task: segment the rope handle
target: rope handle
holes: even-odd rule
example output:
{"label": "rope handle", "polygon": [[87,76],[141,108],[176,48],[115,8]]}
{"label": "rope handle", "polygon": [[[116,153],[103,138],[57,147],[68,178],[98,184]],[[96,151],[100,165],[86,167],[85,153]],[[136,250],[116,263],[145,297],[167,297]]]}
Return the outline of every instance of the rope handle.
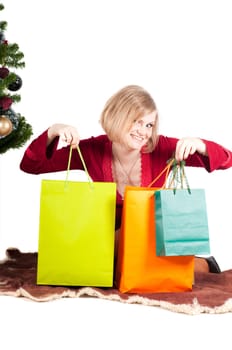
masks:
{"label": "rope handle", "polygon": [[[181,161],[179,164],[175,159],[176,158],[171,158],[168,162],[167,166],[158,174],[158,176],[147,186],[150,187],[166,172],[163,186],[160,188],[162,189],[166,188],[173,189],[173,190],[175,194],[179,183],[182,190],[184,187],[184,183],[190,195],[192,193],[191,192],[188,180],[185,171],[185,161]],[[170,172],[170,168],[171,170],[171,176],[169,180],[168,182],[168,176]]]}
{"label": "rope handle", "polygon": [[[191,192],[188,180],[186,175],[185,168],[185,161],[181,161],[179,164],[176,160],[173,162],[171,174],[167,188],[173,189],[175,195],[177,189],[180,187],[182,189],[186,188],[189,194],[191,194]],[[185,188],[184,186],[185,184]]]}
{"label": "rope handle", "polygon": [[[80,149],[79,144],[76,149],[77,149],[78,153],[80,158],[85,172],[88,179],[88,182],[92,184],[92,182],[89,174],[83,157]],[[68,164],[67,168],[66,177],[65,181],[67,182],[68,180],[70,169],[71,160],[72,154],[72,149],[74,149],[70,146],[69,156],[68,160]]]}
{"label": "rope handle", "polygon": [[[159,175],[147,186],[150,187],[166,172],[165,179],[163,186],[161,187],[162,189],[166,187],[168,179],[169,171],[172,167],[171,173],[171,177],[168,184],[167,188],[173,189],[173,190],[175,194],[179,183],[182,190],[184,187],[184,181],[189,194],[191,194],[191,192],[188,180],[185,171],[185,161],[181,161],[179,164],[174,158],[171,158],[168,162],[167,166],[161,171]],[[80,148],[78,144],[77,149],[80,158],[89,183],[92,184],[92,182],[89,174],[83,157]],[[72,154],[72,147],[70,146],[69,156],[65,182],[69,181],[68,180],[70,169],[71,160]]]}

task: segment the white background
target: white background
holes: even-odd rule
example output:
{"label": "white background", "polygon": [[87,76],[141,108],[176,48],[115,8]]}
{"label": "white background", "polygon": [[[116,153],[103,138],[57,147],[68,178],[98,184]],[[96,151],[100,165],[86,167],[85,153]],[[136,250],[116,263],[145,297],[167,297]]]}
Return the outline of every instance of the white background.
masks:
{"label": "white background", "polygon": [[[231,2],[224,0],[196,0],[192,1],[170,0],[84,0],[48,1],[4,0],[5,10],[0,12],[1,18],[9,23],[5,35],[8,42],[16,42],[25,56],[26,68],[15,71],[23,80],[23,86],[18,92],[21,96],[21,102],[13,106],[14,111],[22,114],[32,126],[35,137],[53,123],[58,122],[70,123],[77,126],[82,138],[102,133],[98,120],[105,102],[112,94],[125,85],[136,84],[143,86],[151,93],[158,107],[161,120],[160,133],[170,136],[196,136],[211,139],[232,150],[231,127],[232,56],[231,43],[232,23]],[[39,195],[41,176],[29,175],[19,170],[19,164],[30,139],[25,146],[18,150],[11,150],[0,156],[0,257],[4,257],[7,247],[17,247],[23,251],[37,251],[38,238]],[[202,187],[206,190],[211,243],[211,252],[217,259],[223,270],[232,268],[231,247],[231,182],[232,170],[220,171],[209,174],[203,170],[192,169],[187,172],[191,187]],[[149,328],[149,334],[156,330],[155,315],[161,320],[172,315],[171,320],[175,322],[172,313],[166,311],[135,306],[118,305],[112,304],[112,312],[126,309],[135,330],[134,336],[127,341],[129,345],[134,338],[139,345],[137,323],[133,313],[138,314],[137,321]],[[93,301],[89,302],[84,301],[76,310],[90,312],[93,308]],[[102,303],[103,314],[107,319],[108,304]],[[147,326],[138,318],[146,315],[148,322]],[[182,324],[187,339],[187,327],[185,320]],[[159,331],[165,335],[165,321]],[[188,316],[174,315],[179,321]],[[200,331],[204,336],[204,330],[196,319]],[[156,344],[149,339],[146,333],[146,338],[149,344]],[[215,323],[215,335],[219,326]],[[112,328],[117,325],[112,320]],[[65,308],[71,303],[66,301]],[[151,328],[150,320],[155,325]],[[80,301],[75,301],[77,306]],[[194,334],[188,336],[194,338]]]}

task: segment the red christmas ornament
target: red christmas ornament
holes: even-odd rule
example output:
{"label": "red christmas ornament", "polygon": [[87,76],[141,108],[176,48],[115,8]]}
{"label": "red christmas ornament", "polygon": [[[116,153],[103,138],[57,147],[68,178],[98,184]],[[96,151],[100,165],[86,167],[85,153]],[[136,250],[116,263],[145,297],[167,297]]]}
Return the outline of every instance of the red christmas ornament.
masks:
{"label": "red christmas ornament", "polygon": [[9,73],[9,70],[5,67],[1,67],[0,70],[0,78],[3,79],[7,77]]}
{"label": "red christmas ornament", "polygon": [[12,98],[6,96],[2,96],[4,97],[0,98],[0,108],[3,110],[8,110],[12,104],[13,102]]}

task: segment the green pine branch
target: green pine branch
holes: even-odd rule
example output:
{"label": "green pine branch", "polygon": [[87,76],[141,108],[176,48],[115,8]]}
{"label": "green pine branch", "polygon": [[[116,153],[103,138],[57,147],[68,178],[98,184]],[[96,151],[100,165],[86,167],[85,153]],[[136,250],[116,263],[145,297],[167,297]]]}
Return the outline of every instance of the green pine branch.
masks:
{"label": "green pine branch", "polygon": [[5,21],[1,21],[0,24],[0,29],[3,33],[7,28],[7,22]]}
{"label": "green pine branch", "polygon": [[24,55],[20,50],[19,52],[19,46],[15,43],[11,44],[7,43],[8,44],[2,43],[0,46],[0,64],[3,66],[18,68],[24,68],[25,66],[25,62],[23,61]]}
{"label": "green pine branch", "polygon": [[[21,96],[15,93],[11,93],[8,88],[11,84],[15,82],[18,76],[7,68],[25,68],[24,55],[19,49],[19,46],[15,43],[9,43],[5,38],[5,32],[7,28],[7,21],[0,21],[0,66],[8,69],[9,73],[0,80],[0,98],[10,98],[13,103],[21,101]],[[0,138],[0,154],[4,153],[10,149],[20,148],[29,140],[33,133],[31,125],[27,123],[25,118],[19,114],[14,115],[17,117],[17,128],[12,131],[9,135]],[[4,9],[4,5],[0,3],[0,11]]]}

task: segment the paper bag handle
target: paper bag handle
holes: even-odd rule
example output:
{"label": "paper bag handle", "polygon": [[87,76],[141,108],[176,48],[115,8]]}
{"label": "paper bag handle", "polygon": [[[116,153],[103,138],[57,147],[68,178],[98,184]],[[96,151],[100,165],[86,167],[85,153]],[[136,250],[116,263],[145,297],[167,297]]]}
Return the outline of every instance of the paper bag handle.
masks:
{"label": "paper bag handle", "polygon": [[158,175],[148,186],[149,187],[151,187],[163,174],[164,173],[166,172],[165,180],[163,185],[162,188],[164,188],[167,182],[167,180],[169,172],[170,169],[175,160],[176,159],[172,158],[166,163],[168,163],[167,165]]}
{"label": "paper bag handle", "polygon": [[[92,183],[91,179],[89,174],[83,157],[79,146],[78,144],[77,149],[78,153],[80,157],[84,170],[88,179],[88,182],[91,183]],[[64,181],[68,181],[69,171],[70,173],[70,168],[72,153],[72,146],[70,146],[70,148],[68,162],[67,170],[66,175],[66,180]]]}
{"label": "paper bag handle", "polygon": [[182,161],[178,163],[175,159],[173,163],[171,178],[167,187],[171,189],[173,189],[174,193],[175,193],[178,187],[178,184],[180,184],[180,188],[183,189],[184,187],[184,183],[185,181],[185,185],[189,194],[191,194],[191,192],[187,177],[185,171],[185,161]]}
{"label": "paper bag handle", "polygon": [[[184,181],[189,194],[191,194],[190,186],[189,185],[185,171],[185,161],[176,162],[175,158],[170,158],[172,159],[168,160],[167,165],[158,175],[147,187],[151,187],[162,175],[162,174],[166,172],[165,179],[163,186],[160,188],[166,188],[173,189],[174,193],[175,193],[179,182],[182,189],[184,188]],[[168,184],[168,178],[169,172],[171,167],[172,167],[171,174],[171,178],[169,182]]]}

